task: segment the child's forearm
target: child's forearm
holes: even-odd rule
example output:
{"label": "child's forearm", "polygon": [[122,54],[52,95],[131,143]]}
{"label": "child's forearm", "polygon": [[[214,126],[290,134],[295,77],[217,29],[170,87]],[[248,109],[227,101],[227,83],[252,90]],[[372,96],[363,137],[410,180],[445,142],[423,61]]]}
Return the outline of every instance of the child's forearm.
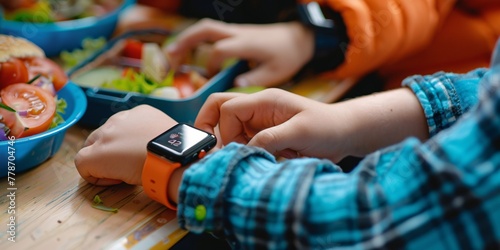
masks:
{"label": "child's forearm", "polygon": [[428,139],[428,128],[426,119],[421,105],[414,93],[408,87],[399,89],[370,95],[335,104],[331,105],[347,111],[348,124],[350,124],[346,136],[347,147],[346,151],[349,155],[358,156],[363,156],[374,151],[399,142],[408,137],[413,136],[423,140]]}

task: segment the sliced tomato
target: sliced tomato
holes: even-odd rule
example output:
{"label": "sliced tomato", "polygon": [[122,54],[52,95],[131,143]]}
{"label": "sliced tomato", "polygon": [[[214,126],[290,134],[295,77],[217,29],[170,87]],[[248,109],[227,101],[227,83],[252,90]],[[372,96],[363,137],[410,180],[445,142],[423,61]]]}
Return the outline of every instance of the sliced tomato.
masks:
{"label": "sliced tomato", "polygon": [[142,57],[142,53],[143,43],[137,40],[131,39],[127,39],[125,42],[125,46],[123,50],[123,56],[137,59],[141,59]]}
{"label": "sliced tomato", "polygon": [[25,83],[29,81],[29,75],[28,70],[24,63],[19,59],[15,58],[11,58],[6,62],[0,64],[0,89],[6,87],[11,84],[18,83]]}
{"label": "sliced tomato", "polygon": [[25,129],[24,126],[18,118],[17,114],[16,112],[12,112],[0,107],[0,123],[2,123],[10,129],[8,136],[13,136],[16,138],[20,138]]}
{"label": "sliced tomato", "polygon": [[46,77],[51,80],[54,85],[56,91],[60,90],[68,82],[68,78],[66,74],[61,67],[51,60],[47,58],[31,57],[32,58],[23,59],[27,66],[29,74],[29,78],[31,79],[37,75],[40,74]]}
{"label": "sliced tomato", "polygon": [[0,91],[0,95],[3,103],[17,111],[19,119],[23,126],[26,130],[22,133],[21,137],[24,137],[40,133],[45,131],[49,128],[56,111],[56,105],[55,98],[47,92],[39,87],[23,83],[19,83],[10,85]]}
{"label": "sliced tomato", "polygon": [[185,98],[190,96],[196,91],[196,87],[192,84],[190,75],[187,73],[177,73],[174,78],[173,82],[174,88],[175,86],[178,90],[181,98]]}

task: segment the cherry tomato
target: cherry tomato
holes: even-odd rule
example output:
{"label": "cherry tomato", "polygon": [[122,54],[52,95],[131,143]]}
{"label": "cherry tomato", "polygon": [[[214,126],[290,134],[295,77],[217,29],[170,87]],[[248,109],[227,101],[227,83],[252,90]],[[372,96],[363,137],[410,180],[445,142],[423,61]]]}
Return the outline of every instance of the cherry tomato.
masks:
{"label": "cherry tomato", "polygon": [[23,83],[19,83],[10,85],[0,91],[0,95],[3,102],[8,106],[16,110],[18,114],[18,117],[23,125],[27,129],[22,133],[21,137],[25,137],[46,131],[49,128],[56,111],[56,105],[55,98],[47,92],[39,87]]}
{"label": "cherry tomato", "polygon": [[125,46],[123,50],[123,56],[137,59],[141,59],[142,57],[142,53],[143,43],[139,41],[131,39],[127,39],[125,42]]}
{"label": "cherry tomato", "polygon": [[29,75],[28,70],[24,63],[20,60],[16,58],[12,58],[5,62],[0,64],[0,90],[12,84],[17,83],[25,83],[29,81]]}
{"label": "cherry tomato", "polygon": [[68,82],[68,78],[66,74],[61,67],[51,60],[47,58],[34,57],[25,59],[24,60],[27,66],[30,78],[31,79],[39,74],[43,75],[52,81],[54,85],[54,89],[57,91],[61,89]]}
{"label": "cherry tomato", "polygon": [[177,88],[180,94],[180,98],[185,98],[190,96],[196,91],[196,87],[192,84],[190,76],[188,73],[177,73],[174,78],[173,82],[173,86]]}

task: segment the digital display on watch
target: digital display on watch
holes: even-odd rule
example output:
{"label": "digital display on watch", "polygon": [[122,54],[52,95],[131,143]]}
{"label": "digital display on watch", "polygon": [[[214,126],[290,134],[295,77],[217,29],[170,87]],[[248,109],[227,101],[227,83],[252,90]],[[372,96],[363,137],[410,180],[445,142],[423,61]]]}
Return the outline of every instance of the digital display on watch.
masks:
{"label": "digital display on watch", "polygon": [[211,134],[193,127],[186,124],[178,124],[160,135],[148,143],[148,150],[149,150],[168,159],[182,162],[193,156],[201,150],[208,150],[215,146],[216,138]]}

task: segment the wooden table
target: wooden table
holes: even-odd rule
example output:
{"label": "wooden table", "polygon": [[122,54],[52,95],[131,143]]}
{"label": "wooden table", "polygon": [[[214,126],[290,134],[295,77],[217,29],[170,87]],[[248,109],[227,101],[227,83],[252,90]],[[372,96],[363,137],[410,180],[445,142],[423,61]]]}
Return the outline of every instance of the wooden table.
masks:
{"label": "wooden table", "polygon": [[[74,156],[82,146],[86,137],[90,134],[89,130],[74,126],[68,130],[60,150],[50,159],[41,165],[27,172],[17,175],[15,185],[15,208],[8,208],[12,205],[9,187],[6,179],[2,179],[0,186],[0,249],[132,249],[134,245],[139,249],[149,248],[145,244],[150,247],[155,245],[156,249],[164,249],[186,234],[186,231],[176,228],[170,239],[165,239],[165,235],[170,234],[164,230],[173,230],[167,227],[176,226],[175,212],[166,209],[160,204],[151,200],[142,192],[142,188],[123,184],[111,187],[100,187],[89,184],[80,177],[74,165]],[[106,206],[118,208],[117,213],[103,211],[91,207],[95,194],[100,196]],[[9,230],[10,216],[15,216],[15,242],[9,241]],[[9,214],[9,210],[15,211],[15,214]]]}

